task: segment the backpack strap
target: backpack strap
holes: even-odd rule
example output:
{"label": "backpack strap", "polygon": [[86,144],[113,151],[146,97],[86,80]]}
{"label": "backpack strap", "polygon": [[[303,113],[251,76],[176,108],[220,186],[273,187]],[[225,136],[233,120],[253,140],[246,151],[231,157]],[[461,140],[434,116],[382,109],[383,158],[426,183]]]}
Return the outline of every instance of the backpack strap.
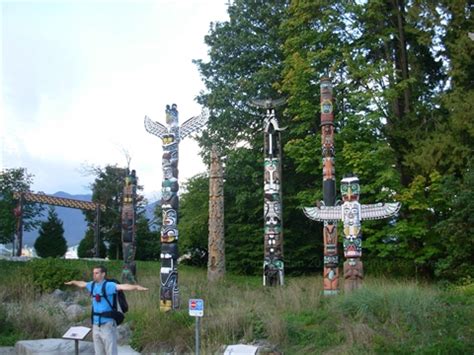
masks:
{"label": "backpack strap", "polygon": [[117,310],[116,299],[116,294],[113,294],[113,304],[111,304],[107,297],[106,290],[106,284],[108,281],[109,280],[105,280],[102,286],[102,291],[103,297],[104,297],[106,301],[112,309],[113,310]]}
{"label": "backpack strap", "polygon": [[[107,297],[106,290],[106,284],[108,281],[106,278],[102,286],[102,296],[112,309],[112,310],[116,310],[116,294],[113,295],[113,303],[115,307],[111,304]],[[101,319],[103,314],[109,312],[105,312],[99,313],[94,312],[93,303],[92,301],[91,323],[92,325],[93,323],[93,316],[96,315],[99,317],[99,328],[101,325]],[[91,286],[91,290],[90,294],[93,299],[95,296],[93,293],[95,285],[95,281],[93,281]]]}
{"label": "backpack strap", "polygon": [[[93,301],[91,301],[91,324],[93,324],[94,309],[93,305]],[[91,285],[90,295],[92,299],[94,297],[93,293],[95,285],[95,281],[93,281]],[[100,317],[99,319],[99,327],[100,325]]]}

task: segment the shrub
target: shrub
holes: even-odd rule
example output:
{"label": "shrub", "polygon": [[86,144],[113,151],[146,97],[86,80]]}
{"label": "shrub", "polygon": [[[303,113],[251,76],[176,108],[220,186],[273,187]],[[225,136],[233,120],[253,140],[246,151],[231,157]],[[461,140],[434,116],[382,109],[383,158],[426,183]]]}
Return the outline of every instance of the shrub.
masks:
{"label": "shrub", "polygon": [[62,263],[52,258],[45,259],[36,259],[29,262],[28,267],[23,271],[32,277],[32,282],[35,289],[40,292],[50,292],[56,289],[62,289],[65,287],[64,282],[75,279],[79,279],[81,275],[80,271],[73,267],[71,263],[66,262]]}
{"label": "shrub", "polygon": [[0,346],[12,346],[21,338],[21,334],[16,331],[14,326],[10,320],[8,319],[6,310],[4,306],[0,303]]}

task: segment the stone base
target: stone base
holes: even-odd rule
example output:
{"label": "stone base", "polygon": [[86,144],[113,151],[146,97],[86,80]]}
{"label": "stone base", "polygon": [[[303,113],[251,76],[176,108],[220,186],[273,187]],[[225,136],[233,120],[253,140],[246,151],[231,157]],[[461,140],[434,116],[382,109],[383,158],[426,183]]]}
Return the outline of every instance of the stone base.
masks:
{"label": "stone base", "polygon": [[[75,340],[57,339],[42,339],[40,340],[28,340],[18,341],[15,345],[15,353],[18,355],[30,355],[34,354],[51,355],[64,355],[68,354],[75,355]],[[79,341],[79,354],[94,354],[94,347],[92,342],[86,341]],[[118,346],[118,354],[126,355],[134,355],[139,353],[132,349],[129,345],[124,346]]]}

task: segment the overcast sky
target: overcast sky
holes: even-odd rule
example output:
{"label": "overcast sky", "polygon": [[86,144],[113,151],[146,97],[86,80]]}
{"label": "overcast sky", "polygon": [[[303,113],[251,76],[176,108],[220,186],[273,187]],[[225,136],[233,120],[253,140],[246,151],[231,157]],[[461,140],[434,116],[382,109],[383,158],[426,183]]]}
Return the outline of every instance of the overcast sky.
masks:
{"label": "overcast sky", "polygon": [[[209,33],[210,22],[227,21],[227,0],[156,0],[114,1],[100,0],[14,1],[0,0],[1,75],[0,116],[0,167],[5,168],[26,167],[35,177],[32,189],[50,194],[59,191],[75,194],[90,193],[89,186],[94,177],[82,175],[83,165],[126,165],[125,150],[131,155],[131,168],[136,169],[140,184],[144,185],[146,196],[153,199],[161,188],[161,140],[145,131],[143,122],[145,114],[157,121],[165,123],[165,105],[177,103],[181,122],[200,113],[201,109],[194,99],[204,87],[193,59],[207,59],[207,47],[204,43],[204,36]],[[207,169],[198,154],[198,145],[192,138],[188,137],[180,143],[180,182]]]}

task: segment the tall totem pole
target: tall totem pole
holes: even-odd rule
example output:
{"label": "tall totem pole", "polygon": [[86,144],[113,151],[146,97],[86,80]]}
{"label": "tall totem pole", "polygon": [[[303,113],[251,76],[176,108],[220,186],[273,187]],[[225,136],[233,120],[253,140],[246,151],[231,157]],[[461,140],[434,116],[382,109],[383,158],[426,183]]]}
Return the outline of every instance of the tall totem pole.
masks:
{"label": "tall totem pole", "polygon": [[200,128],[206,124],[209,116],[205,110],[199,116],[195,116],[185,121],[180,128],[179,123],[177,105],[173,104],[172,106],[166,105],[166,127],[158,122],[152,121],[149,117],[145,116],[145,128],[149,133],[153,134],[162,139],[163,144],[162,167],[163,174],[161,203],[163,224],[161,230],[161,252],[160,257],[161,261],[160,278],[161,285],[160,290],[160,311],[166,311],[179,308],[179,294],[177,264],[178,254],[178,217],[179,199],[178,192],[179,188],[178,179],[179,142],[187,136]]}
{"label": "tall totem pole", "polygon": [[344,291],[349,292],[362,286],[363,278],[363,266],[360,260],[362,253],[362,243],[361,220],[371,220],[387,218],[396,214],[400,208],[400,202],[390,203],[381,203],[365,205],[361,205],[359,202],[360,189],[359,180],[356,176],[352,176],[341,179],[341,192],[343,203],[341,206],[326,206],[306,208],[304,210],[306,215],[311,219],[317,221],[327,222],[331,221],[335,223],[339,220],[343,220],[344,236],[344,255],[346,259],[344,266]]}
{"label": "tall totem pole", "polygon": [[[333,106],[332,85],[330,79],[326,78],[322,78],[320,86],[321,124],[322,157],[323,173],[323,202],[325,206],[334,206],[336,201],[335,163],[334,162],[335,153],[334,142],[334,119]],[[339,279],[337,237],[337,224],[332,221],[324,221],[323,234],[324,255],[323,282],[324,295],[334,295],[338,293],[339,289],[338,283]]]}
{"label": "tall totem pole", "polygon": [[281,131],[286,128],[280,128],[276,117],[274,108],[284,103],[285,99],[269,100],[253,100],[252,104],[258,107],[265,108],[266,112],[264,123],[264,261],[263,286],[284,285],[283,238],[282,200],[281,181]]}
{"label": "tall totem pole", "polygon": [[221,161],[217,151],[217,147],[213,144],[211,151],[210,179],[209,182],[209,227],[208,250],[208,264],[207,277],[209,281],[216,281],[222,278],[225,274],[225,250],[224,227],[224,191],[223,170]]}
{"label": "tall totem pole", "polygon": [[136,215],[137,193],[137,179],[135,169],[130,172],[127,168],[127,175],[125,178],[121,216],[122,218],[122,244],[124,264],[122,271],[122,283],[136,284],[136,265],[135,261],[136,247]]}

